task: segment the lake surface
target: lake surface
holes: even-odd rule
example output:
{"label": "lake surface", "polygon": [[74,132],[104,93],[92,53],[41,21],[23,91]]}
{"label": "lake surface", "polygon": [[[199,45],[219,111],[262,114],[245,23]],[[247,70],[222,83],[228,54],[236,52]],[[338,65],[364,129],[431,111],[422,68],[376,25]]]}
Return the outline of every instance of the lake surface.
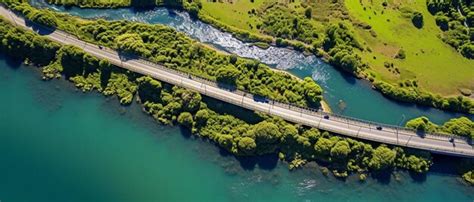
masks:
{"label": "lake surface", "polygon": [[[46,4],[43,0],[29,0],[35,6],[49,8],[54,10],[68,13],[85,18],[103,18],[111,20],[130,20],[153,24],[163,24],[174,28],[201,42],[209,44],[221,50],[244,57],[257,59],[276,68],[285,70],[301,78],[312,77],[324,90],[324,97],[332,109],[336,113],[367,120],[396,125],[404,124],[409,119],[421,116],[426,116],[436,123],[442,123],[449,119],[468,115],[464,114],[446,112],[432,108],[396,102],[386,98],[378,92],[371,89],[370,83],[362,80],[358,80],[349,75],[344,74],[314,56],[306,56],[299,52],[283,48],[271,47],[267,49],[261,49],[248,43],[244,43],[235,38],[231,34],[220,31],[198,20],[192,20],[187,13],[161,8],[144,11],[138,11],[131,9],[81,9],[76,7],[68,8]],[[474,119],[474,115],[470,115],[469,118]]]}
{"label": "lake surface", "polygon": [[115,97],[108,98],[96,93],[83,93],[75,89],[72,84],[61,80],[45,82],[40,80],[41,75],[36,69],[11,61],[0,55],[0,168],[0,200],[5,201],[114,201],[121,200],[142,201],[146,200],[177,201],[378,201],[462,201],[471,202],[474,198],[474,188],[463,185],[454,173],[436,171],[444,168],[435,168],[427,176],[425,180],[415,181],[407,173],[398,173],[400,180],[392,178],[390,182],[380,182],[370,178],[364,183],[358,182],[355,175],[345,181],[323,176],[315,164],[310,164],[302,169],[290,173],[286,164],[276,161],[275,157],[240,159],[227,155],[211,143],[190,137],[178,128],[159,125],[141,111],[140,106],[121,107]]}

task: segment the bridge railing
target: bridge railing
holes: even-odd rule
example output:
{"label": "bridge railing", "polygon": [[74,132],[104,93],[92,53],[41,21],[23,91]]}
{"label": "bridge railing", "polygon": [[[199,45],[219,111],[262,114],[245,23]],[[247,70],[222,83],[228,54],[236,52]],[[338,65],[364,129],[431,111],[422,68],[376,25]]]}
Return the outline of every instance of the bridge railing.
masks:
{"label": "bridge railing", "polygon": [[[285,103],[271,99],[266,97],[258,98],[259,96],[242,89],[239,89],[235,86],[231,86],[217,82],[201,76],[192,74],[167,67],[164,65],[153,62],[148,59],[136,55],[132,55],[135,59],[139,63],[163,70],[173,74],[181,75],[205,84],[211,86],[218,88],[252,99],[260,99],[261,102],[265,102],[271,105],[279,106],[279,107],[291,109],[296,112],[300,112],[302,114],[323,118],[327,116],[332,120],[342,123],[346,123],[351,126],[361,127],[365,128],[376,129],[376,127],[382,127],[382,130],[387,131],[392,130],[392,133],[395,133],[412,136],[417,134],[416,130],[409,128],[375,122],[351,117],[333,113],[324,112],[319,108],[314,108],[296,105],[291,103]],[[56,29],[51,28],[28,20],[23,18],[28,22],[47,30],[58,34],[70,39],[85,43],[84,46],[98,46],[90,41],[88,42],[84,39],[80,39],[78,36]],[[468,138],[449,134],[431,133],[420,134],[426,138],[431,138],[447,140],[452,138],[458,140],[467,142],[472,145],[472,141]],[[118,51],[105,47],[100,50],[106,51],[112,54],[117,54],[120,58],[121,56]],[[237,105],[241,103],[234,103],[234,101],[224,98],[220,98]],[[14,11],[15,15],[21,15],[16,12]],[[0,3],[0,5],[4,7],[4,5]]]}
{"label": "bridge railing", "polygon": [[[267,98],[263,101],[273,105],[285,108],[292,109],[297,112],[312,116],[323,117],[327,115],[333,120],[343,123],[348,123],[349,125],[361,127],[370,128],[376,129],[377,126],[381,126],[384,130],[391,129],[395,131],[400,134],[409,135],[413,135],[413,133],[417,133],[417,131],[413,129],[386,124],[379,123],[371,121],[354,118],[337,114],[324,112],[319,108],[313,108],[301,106],[296,105],[288,103],[284,103]],[[253,99],[255,98],[253,94],[247,91],[239,89],[231,89],[236,87],[234,86],[229,86],[224,84],[220,84],[215,81],[195,75],[177,70],[165,67],[156,63],[150,61],[145,58],[140,58],[138,61],[143,64],[149,65],[171,73],[185,76],[193,80],[215,87],[226,90],[233,93]],[[449,140],[451,138],[452,138],[464,141],[468,141],[469,139],[464,137],[456,136],[449,134],[431,133],[421,134],[426,138],[433,138]]]}

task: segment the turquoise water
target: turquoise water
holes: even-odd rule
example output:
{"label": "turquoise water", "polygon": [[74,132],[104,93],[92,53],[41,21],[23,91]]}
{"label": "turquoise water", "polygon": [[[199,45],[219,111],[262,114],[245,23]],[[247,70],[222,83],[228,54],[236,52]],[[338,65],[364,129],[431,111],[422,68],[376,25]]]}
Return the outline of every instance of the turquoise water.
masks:
{"label": "turquoise water", "polygon": [[464,201],[471,202],[474,198],[474,188],[465,186],[459,180],[455,174],[435,168],[422,180],[415,180],[405,173],[398,173],[400,181],[392,177],[390,182],[380,182],[370,178],[365,183],[359,183],[354,175],[345,181],[323,176],[315,164],[309,164],[303,169],[291,172],[273,156],[238,160],[234,156],[227,155],[211,143],[190,137],[178,128],[159,125],[141,111],[139,106],[121,107],[115,98],[107,98],[95,93],[80,93],[70,83],[60,80],[45,82],[40,80],[40,73],[32,67],[27,67],[5,59],[0,55],[0,178],[0,200],[5,201],[112,201],[123,200],[142,201],[149,200],[172,201],[342,201]]}
{"label": "turquoise water", "polygon": [[[82,9],[75,7],[67,9],[63,7],[46,4],[41,0],[31,0],[32,4],[36,6],[49,8],[86,18],[104,18],[114,20],[126,19],[153,24],[163,24],[174,28],[202,42],[210,44],[222,50],[245,57],[257,59],[276,68],[285,70],[302,78],[310,76],[321,85],[325,92],[324,97],[335,113],[378,122],[396,125],[402,124],[409,119],[421,116],[428,116],[433,122],[442,123],[449,119],[461,116],[466,114],[446,112],[432,108],[422,107],[416,105],[396,102],[388,99],[372,89],[368,82],[355,79],[351,76],[343,74],[314,56],[305,56],[299,52],[283,48],[272,47],[265,50],[240,41],[230,35],[197,20],[192,20],[186,13],[160,8],[144,11],[138,11],[131,9]],[[474,120],[474,114],[468,117]]]}

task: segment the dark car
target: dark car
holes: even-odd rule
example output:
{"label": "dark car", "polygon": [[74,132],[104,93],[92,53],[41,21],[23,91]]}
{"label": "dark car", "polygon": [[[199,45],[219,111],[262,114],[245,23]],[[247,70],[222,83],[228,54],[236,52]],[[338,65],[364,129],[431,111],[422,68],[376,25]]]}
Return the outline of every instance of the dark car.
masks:
{"label": "dark car", "polygon": [[103,46],[99,45],[99,47],[98,45],[99,49],[103,49]]}
{"label": "dark car", "polygon": [[259,102],[265,103],[269,103],[269,102],[268,98],[262,96],[256,95],[253,96],[254,101]]}
{"label": "dark car", "polygon": [[323,115],[324,119],[329,119],[329,115],[324,115],[324,117]]}
{"label": "dark car", "polygon": [[377,126],[376,129],[378,130],[382,130],[383,129],[382,126]]}
{"label": "dark car", "polygon": [[454,138],[451,137],[449,140],[449,142],[454,143]]}

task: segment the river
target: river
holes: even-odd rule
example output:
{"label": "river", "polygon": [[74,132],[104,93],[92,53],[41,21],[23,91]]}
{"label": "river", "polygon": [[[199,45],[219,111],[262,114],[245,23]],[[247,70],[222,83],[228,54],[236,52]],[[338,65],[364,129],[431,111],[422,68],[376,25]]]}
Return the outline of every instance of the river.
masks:
{"label": "river", "polygon": [[[86,18],[103,18],[111,20],[130,20],[153,24],[163,24],[174,28],[201,42],[209,44],[221,50],[244,57],[257,59],[273,67],[287,71],[301,78],[311,76],[324,90],[324,97],[332,109],[334,113],[377,122],[396,125],[402,125],[409,119],[421,116],[426,116],[436,123],[442,123],[451,118],[456,118],[465,114],[447,112],[432,108],[397,102],[386,98],[378,92],[371,89],[371,85],[366,81],[356,79],[349,75],[342,73],[314,56],[306,56],[300,52],[284,48],[271,47],[267,49],[262,49],[247,43],[242,42],[232,36],[198,20],[192,20],[187,13],[161,8],[144,11],[138,11],[126,8],[120,9],[83,9],[75,7],[67,8],[47,4],[42,0],[30,0],[31,4],[38,7],[48,8]],[[468,117],[474,120],[474,114]]]}
{"label": "river", "polygon": [[305,168],[290,172],[285,164],[277,161],[275,156],[238,159],[221,151],[211,143],[191,137],[177,127],[160,126],[150,117],[141,112],[140,107],[134,104],[129,107],[121,107],[116,98],[108,98],[96,93],[81,93],[70,83],[63,80],[42,81],[38,70],[7,59],[0,55],[0,172],[0,200],[5,201],[134,201],[155,200],[168,201],[362,201],[444,201],[472,201],[474,197],[474,188],[463,185],[456,174],[445,170],[449,168],[449,164],[437,164],[425,179],[415,180],[406,173],[397,173],[399,180],[392,177],[390,181],[378,181],[371,178],[361,184],[354,175],[343,182],[331,176],[325,177],[314,164],[308,164]]}

